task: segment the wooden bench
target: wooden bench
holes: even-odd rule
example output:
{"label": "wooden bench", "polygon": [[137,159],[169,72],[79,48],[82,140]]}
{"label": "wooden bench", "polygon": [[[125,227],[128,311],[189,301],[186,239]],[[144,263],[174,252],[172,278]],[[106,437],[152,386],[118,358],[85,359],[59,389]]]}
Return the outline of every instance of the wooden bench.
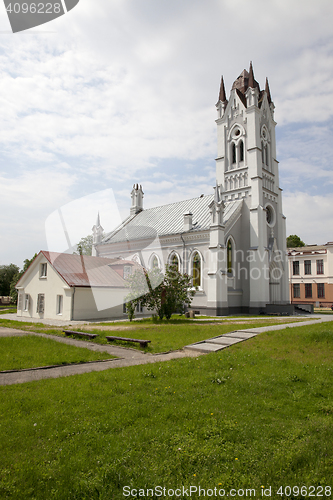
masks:
{"label": "wooden bench", "polygon": [[93,334],[82,332],[66,330],[67,331],[63,330],[66,336],[74,335],[79,336],[90,339],[93,339],[97,337],[98,336],[97,334]]}
{"label": "wooden bench", "polygon": [[147,344],[151,342],[150,340],[146,340],[138,339],[128,338],[113,336],[106,336],[106,338],[108,341],[112,341],[117,340],[127,342],[134,342],[139,343],[141,347],[147,347]]}

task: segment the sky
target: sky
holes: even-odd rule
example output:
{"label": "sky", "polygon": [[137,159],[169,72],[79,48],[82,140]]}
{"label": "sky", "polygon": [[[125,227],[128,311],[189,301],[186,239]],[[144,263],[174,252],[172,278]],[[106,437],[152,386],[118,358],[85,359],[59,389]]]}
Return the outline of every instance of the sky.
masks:
{"label": "sky", "polygon": [[143,185],[145,208],[212,193],[215,184],[216,130],[216,104],[222,73],[228,95],[235,79],[252,60],[256,79],[263,89],[267,76],[275,109],[278,160],[280,167],[280,185],[283,190],[283,210],[287,220],[287,234],[297,234],[308,244],[333,242],[333,129],[333,2],[329,0],[109,0],[80,0],[76,7],[56,20],[23,32],[12,34],[4,5],[0,6],[0,265],[14,263],[21,268],[25,259],[42,250],[64,251],[67,243],[56,241],[54,230],[65,221],[71,246],[91,232],[99,210],[102,225],[107,233],[129,213],[131,188],[135,182]]}

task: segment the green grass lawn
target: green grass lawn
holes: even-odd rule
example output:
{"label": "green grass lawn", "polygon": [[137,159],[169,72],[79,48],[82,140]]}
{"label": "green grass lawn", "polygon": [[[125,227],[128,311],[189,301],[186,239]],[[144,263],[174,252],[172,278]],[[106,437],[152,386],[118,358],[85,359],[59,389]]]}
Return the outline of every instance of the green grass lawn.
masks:
{"label": "green grass lawn", "polygon": [[45,325],[41,323],[35,323],[6,320],[0,319],[0,326],[47,334],[64,336],[63,329],[68,329],[99,334],[93,341],[94,343],[107,344],[108,342],[105,337],[109,335],[147,340],[151,340],[151,343],[145,348],[141,348],[138,344],[118,341],[112,342],[112,345],[117,345],[134,348],[149,353],[157,353],[180,349],[189,344],[203,340],[235,330],[265,326],[291,322],[302,321],[302,319],[292,318],[277,319],[276,317],[270,318],[269,317],[252,319],[246,317],[241,319],[237,318],[210,322],[197,320],[184,319],[184,317],[176,317],[169,321],[164,321],[155,323],[149,318],[131,322],[114,322],[90,324],[83,327],[77,325],[69,328],[65,327],[57,327]]}
{"label": "green grass lawn", "polygon": [[4,337],[0,338],[0,371],[7,370],[15,370],[52,365],[60,365],[107,359],[112,358],[107,352],[102,353],[91,351],[85,348],[81,348],[60,343],[50,338],[43,338],[30,335],[19,337]]}
{"label": "green grass lawn", "polygon": [[[114,500],[128,498],[161,498],[156,495],[124,495],[124,487],[147,489],[160,485],[167,488],[194,487],[223,489],[228,493],[230,488],[254,488],[257,494],[251,498],[262,498],[261,489],[271,487],[273,499],[299,499],[311,497],[332,498],[331,492],[333,467],[333,322],[266,333],[216,353],[149,365],[121,368],[69,377],[1,387],[0,452],[0,498],[22,500]],[[292,493],[281,496],[276,493],[280,486],[303,487],[303,494]],[[164,498],[178,498],[167,494]],[[190,498],[199,498],[197,493]]]}

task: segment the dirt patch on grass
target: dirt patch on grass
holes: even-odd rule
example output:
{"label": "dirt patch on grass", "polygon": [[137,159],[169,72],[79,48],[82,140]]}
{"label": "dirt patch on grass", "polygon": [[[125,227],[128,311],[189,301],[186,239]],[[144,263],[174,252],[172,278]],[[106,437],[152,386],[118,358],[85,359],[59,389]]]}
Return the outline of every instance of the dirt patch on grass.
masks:
{"label": "dirt patch on grass", "polygon": [[87,325],[85,326],[81,326],[80,329],[85,330],[92,330],[111,331],[118,331],[131,330],[135,327],[129,326],[117,326],[107,325],[103,326]]}

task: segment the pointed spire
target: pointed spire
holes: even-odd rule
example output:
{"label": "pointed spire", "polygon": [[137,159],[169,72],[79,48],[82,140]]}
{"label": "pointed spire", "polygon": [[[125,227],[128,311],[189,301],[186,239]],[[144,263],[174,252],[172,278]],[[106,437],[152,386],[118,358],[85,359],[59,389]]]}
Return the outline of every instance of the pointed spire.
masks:
{"label": "pointed spire", "polygon": [[219,187],[216,179],[216,183],[215,190],[214,199],[215,203],[219,203],[220,201]]}
{"label": "pointed spire", "polygon": [[220,92],[219,95],[219,101],[224,102],[227,100],[226,97],[225,87],[224,82],[223,75],[221,78]]}
{"label": "pointed spire", "polygon": [[100,215],[98,210],[97,220],[96,223],[96,227],[99,227],[101,225],[100,222]]}
{"label": "pointed spire", "polygon": [[271,104],[272,100],[269,86],[268,79],[266,76],[265,92],[266,92],[269,104]]}
{"label": "pointed spire", "polygon": [[250,61],[249,78],[248,83],[248,87],[253,88],[255,88],[255,83],[254,74],[253,70],[252,61]]}

